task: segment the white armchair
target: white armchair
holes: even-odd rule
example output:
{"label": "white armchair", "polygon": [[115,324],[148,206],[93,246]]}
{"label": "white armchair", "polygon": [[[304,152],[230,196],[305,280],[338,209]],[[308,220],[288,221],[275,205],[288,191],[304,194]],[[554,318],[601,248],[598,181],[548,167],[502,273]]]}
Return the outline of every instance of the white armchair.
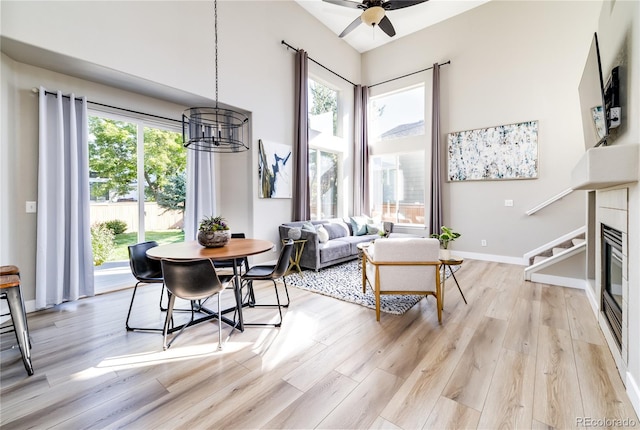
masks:
{"label": "white armchair", "polygon": [[376,319],[380,322],[380,296],[386,294],[433,295],[436,300],[438,320],[441,324],[442,314],[442,299],[440,278],[439,243],[438,239],[424,238],[390,238],[376,240],[374,245],[370,246],[363,251],[363,292],[366,292],[367,281],[374,291],[376,303]]}

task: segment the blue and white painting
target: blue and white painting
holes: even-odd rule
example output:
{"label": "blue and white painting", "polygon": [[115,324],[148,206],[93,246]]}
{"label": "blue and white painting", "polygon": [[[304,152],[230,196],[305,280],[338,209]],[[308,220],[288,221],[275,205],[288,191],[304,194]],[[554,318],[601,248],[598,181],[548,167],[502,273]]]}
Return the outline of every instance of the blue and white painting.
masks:
{"label": "blue and white painting", "polygon": [[452,133],[448,134],[448,169],[447,176],[449,181],[493,180],[536,179],[538,174],[538,121],[533,121]]}
{"label": "blue and white painting", "polygon": [[291,198],[292,192],[292,186],[291,182],[292,172],[292,166],[291,147],[287,145],[259,140],[259,162],[258,171],[260,183],[259,198]]}

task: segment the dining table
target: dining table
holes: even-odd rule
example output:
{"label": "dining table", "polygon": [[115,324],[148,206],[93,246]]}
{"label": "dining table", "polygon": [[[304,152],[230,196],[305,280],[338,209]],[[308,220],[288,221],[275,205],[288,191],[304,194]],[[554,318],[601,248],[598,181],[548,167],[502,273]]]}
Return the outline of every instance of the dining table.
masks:
{"label": "dining table", "polygon": [[[226,323],[232,325],[240,331],[244,331],[242,312],[243,305],[241,286],[241,274],[238,270],[239,264],[247,257],[263,253],[273,249],[275,245],[267,240],[247,238],[231,238],[224,246],[212,248],[203,247],[196,241],[187,241],[160,245],[147,250],[147,256],[152,259],[161,260],[165,259],[182,260],[207,259],[214,261],[233,261],[233,276],[229,282],[233,282],[236,306],[223,310],[220,315],[202,306],[197,310],[208,315],[193,321],[189,325],[207,321],[213,318],[219,318]],[[233,311],[237,313],[238,321],[228,319],[222,315]],[[176,331],[182,327],[174,327],[170,331]]]}

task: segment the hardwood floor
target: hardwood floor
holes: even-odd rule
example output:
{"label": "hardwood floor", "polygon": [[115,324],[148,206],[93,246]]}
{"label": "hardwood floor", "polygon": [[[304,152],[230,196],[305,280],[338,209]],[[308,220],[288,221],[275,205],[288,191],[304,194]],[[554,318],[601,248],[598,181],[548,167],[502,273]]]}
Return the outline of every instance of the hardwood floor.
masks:
{"label": "hardwood floor", "polygon": [[[127,332],[124,327],[131,289],[89,298],[29,315],[35,376],[27,377],[16,349],[1,351],[0,425],[4,429],[49,428],[71,429],[90,428],[160,429],[241,428],[406,429],[481,428],[576,428],[580,417],[637,420],[584,292],[523,281],[522,268],[504,264],[467,260],[456,274],[469,304],[465,305],[453,281],[448,279],[442,326],[438,325],[434,299],[424,299],[401,317],[383,313],[378,324],[374,310],[290,287],[291,303],[281,328],[247,328],[242,334],[222,325],[226,342],[223,351],[217,351],[217,325],[216,321],[189,328],[168,351],[162,351],[162,335],[154,333]],[[138,324],[161,326],[163,315],[158,309],[159,285],[140,287],[132,319]],[[275,318],[274,309],[245,309],[245,320],[252,321]],[[258,287],[260,295],[273,292],[269,283]],[[232,300],[232,291],[224,291],[223,302],[228,305]],[[2,346],[6,349],[14,334],[2,336]],[[177,322],[188,317],[186,313],[176,315]]]}

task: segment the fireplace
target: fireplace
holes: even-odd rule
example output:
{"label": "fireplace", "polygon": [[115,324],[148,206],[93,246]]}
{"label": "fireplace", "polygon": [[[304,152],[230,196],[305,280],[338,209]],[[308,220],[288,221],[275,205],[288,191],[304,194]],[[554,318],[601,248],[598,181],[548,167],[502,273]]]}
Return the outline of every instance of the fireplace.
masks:
{"label": "fireplace", "polygon": [[623,302],[623,263],[622,240],[622,232],[602,223],[601,227],[602,285],[602,295],[601,308],[618,348],[621,348],[622,342],[622,326],[623,318],[622,314]]}

